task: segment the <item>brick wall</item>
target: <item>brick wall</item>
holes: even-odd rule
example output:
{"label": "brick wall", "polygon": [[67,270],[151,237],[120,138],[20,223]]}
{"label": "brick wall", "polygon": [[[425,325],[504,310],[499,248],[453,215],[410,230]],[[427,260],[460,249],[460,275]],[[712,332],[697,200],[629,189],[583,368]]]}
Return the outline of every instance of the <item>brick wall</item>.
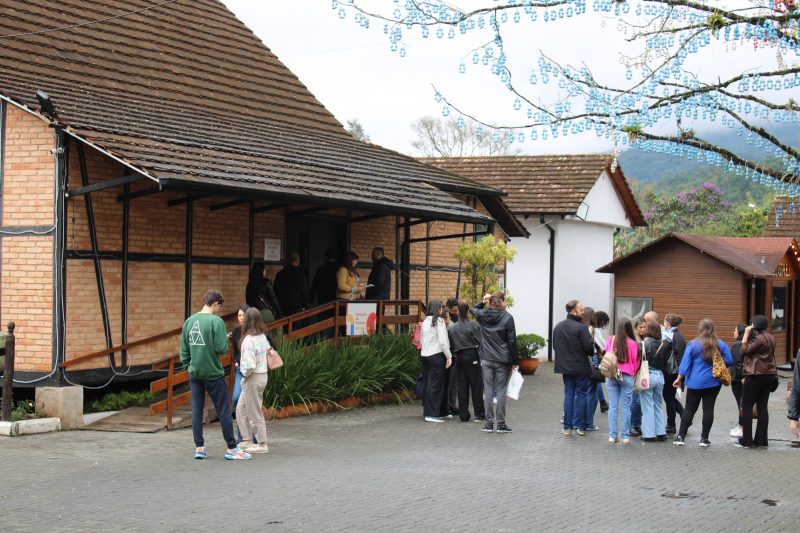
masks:
{"label": "brick wall", "polygon": [[0,288],[0,320],[4,329],[8,321],[15,321],[18,359],[15,368],[21,371],[50,371],[52,362],[53,275],[53,234],[39,235],[13,236],[14,227],[35,225],[52,228],[54,221],[54,185],[55,161],[51,151],[55,143],[53,130],[39,119],[13,106],[8,104],[5,129],[5,156],[3,172],[2,223],[7,232],[2,239],[2,284]]}

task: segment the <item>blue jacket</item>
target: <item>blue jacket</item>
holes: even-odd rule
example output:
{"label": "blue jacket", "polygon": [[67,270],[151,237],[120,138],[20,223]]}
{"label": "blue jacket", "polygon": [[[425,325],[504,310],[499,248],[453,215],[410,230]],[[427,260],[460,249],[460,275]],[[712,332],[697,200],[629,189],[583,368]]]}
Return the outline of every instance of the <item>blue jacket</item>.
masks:
{"label": "blue jacket", "polygon": [[[703,360],[702,356],[703,354],[700,342],[696,338],[688,343],[679,367],[679,374],[683,375],[686,387],[693,389],[702,389],[720,386],[721,384],[712,374],[713,365]],[[723,341],[718,339],[717,346],[727,366],[733,365],[733,359],[730,351],[728,347]]]}

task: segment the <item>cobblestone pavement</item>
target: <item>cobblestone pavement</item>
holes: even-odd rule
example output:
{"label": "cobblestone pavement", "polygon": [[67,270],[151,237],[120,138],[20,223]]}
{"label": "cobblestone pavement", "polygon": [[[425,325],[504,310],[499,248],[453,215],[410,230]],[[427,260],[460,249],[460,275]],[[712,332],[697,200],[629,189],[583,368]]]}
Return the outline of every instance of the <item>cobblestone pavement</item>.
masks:
{"label": "cobblestone pavement", "polygon": [[691,430],[683,449],[667,443],[608,444],[605,416],[596,417],[601,430],[586,437],[560,435],[561,382],[547,363],[525,383],[520,401],[509,403],[508,418],[513,434],[482,434],[479,424],[451,420],[443,424],[423,423],[419,402],[271,422],[269,426],[270,454],[234,463],[223,459],[224,445],[217,425],[205,428],[210,459],[194,461],[191,430],[141,434],[78,431],[0,439],[0,506],[4,531],[85,531],[127,530],[150,531],[224,530],[310,531],[768,531],[800,532],[800,450],[788,448],[783,381],[770,406],[773,440],[768,450],[735,449],[726,435],[735,422],[734,400],[726,387],[718,399],[711,449],[698,448],[699,432]]}

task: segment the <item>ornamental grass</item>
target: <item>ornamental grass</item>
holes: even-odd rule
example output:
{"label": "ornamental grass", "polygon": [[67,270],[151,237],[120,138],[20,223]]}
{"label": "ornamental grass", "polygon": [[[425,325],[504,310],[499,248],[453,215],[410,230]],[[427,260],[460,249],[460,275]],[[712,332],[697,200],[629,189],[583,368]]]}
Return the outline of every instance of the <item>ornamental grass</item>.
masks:
{"label": "ornamental grass", "polygon": [[421,370],[419,352],[411,343],[407,334],[378,335],[336,343],[322,342],[309,346],[300,342],[278,339],[277,346],[285,366],[270,372],[267,386],[264,392],[264,407],[278,409],[294,405],[308,405],[315,402],[336,404],[340,400],[351,397],[364,397],[375,394],[396,393],[406,390],[413,390],[416,379]]}

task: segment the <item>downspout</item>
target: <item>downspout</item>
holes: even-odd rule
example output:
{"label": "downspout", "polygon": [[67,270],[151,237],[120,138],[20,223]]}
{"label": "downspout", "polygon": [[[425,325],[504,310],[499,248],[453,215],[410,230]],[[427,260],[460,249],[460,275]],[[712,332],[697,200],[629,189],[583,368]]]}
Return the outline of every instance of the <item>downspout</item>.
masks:
{"label": "downspout", "polygon": [[[64,128],[60,126],[55,126],[55,181],[56,189],[54,210],[55,214],[54,254],[53,277],[53,302],[54,306],[53,321],[53,351],[52,355],[54,368],[58,366],[65,356],[66,314],[66,246],[67,230],[66,232],[67,202],[66,193],[69,177],[68,173],[69,145]],[[60,386],[65,370],[63,369],[54,379],[56,386]]]}
{"label": "downspout", "polygon": [[552,337],[552,333],[554,326],[553,318],[554,298],[554,275],[555,253],[555,230],[549,224],[545,222],[544,216],[540,216],[540,223],[546,227],[550,233],[549,244],[550,248],[549,253],[549,286],[548,309],[548,361],[552,363],[553,359]]}

